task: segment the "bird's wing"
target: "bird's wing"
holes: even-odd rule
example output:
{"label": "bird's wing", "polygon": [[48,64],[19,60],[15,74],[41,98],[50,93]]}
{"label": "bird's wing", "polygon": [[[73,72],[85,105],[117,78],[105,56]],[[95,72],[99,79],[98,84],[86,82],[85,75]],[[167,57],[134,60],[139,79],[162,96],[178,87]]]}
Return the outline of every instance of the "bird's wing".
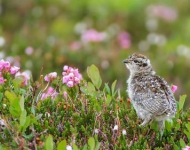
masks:
{"label": "bird's wing", "polygon": [[[151,76],[151,77],[144,79],[143,79],[140,81],[144,83],[140,83],[139,85],[143,85],[143,87],[141,87],[141,90],[136,89],[136,91],[134,97],[135,101],[145,109],[153,114],[158,115],[167,114],[175,112],[176,107],[175,100],[169,86],[168,86],[166,81],[158,76]],[[171,110],[173,109],[173,111]]]}

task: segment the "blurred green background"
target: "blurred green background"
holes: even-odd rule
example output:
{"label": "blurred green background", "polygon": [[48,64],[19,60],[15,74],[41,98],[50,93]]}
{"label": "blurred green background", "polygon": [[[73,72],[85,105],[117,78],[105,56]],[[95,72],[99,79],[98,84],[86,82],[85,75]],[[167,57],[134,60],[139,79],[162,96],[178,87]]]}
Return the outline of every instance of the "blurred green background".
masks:
{"label": "blurred green background", "polygon": [[156,1],[148,0],[144,1],[140,0],[47,0],[1,0],[0,5],[0,58],[10,61],[14,65],[19,66],[24,70],[31,70],[33,76],[35,80],[39,78],[40,74],[44,74],[55,71],[61,74],[63,65],[69,65],[78,68],[85,78],[87,66],[94,64],[99,67],[104,82],[112,83],[116,78],[118,82],[117,86],[121,89],[122,96],[126,97],[125,90],[127,86],[126,83],[129,73],[122,61],[131,54],[135,52],[143,53],[149,57],[154,68],[158,74],[166,79],[169,84],[174,84],[178,86],[178,90],[175,94],[177,100],[180,94],[189,94],[190,88],[190,82],[189,78],[190,70],[190,0],[154,0]]}

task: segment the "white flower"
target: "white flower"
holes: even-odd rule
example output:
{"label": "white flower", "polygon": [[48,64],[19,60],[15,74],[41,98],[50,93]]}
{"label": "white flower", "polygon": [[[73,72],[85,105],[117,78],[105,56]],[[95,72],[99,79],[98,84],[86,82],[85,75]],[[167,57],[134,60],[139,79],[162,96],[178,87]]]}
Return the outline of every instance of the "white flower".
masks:
{"label": "white flower", "polygon": [[3,104],[3,109],[7,108],[6,107],[6,104]]}
{"label": "white flower", "polygon": [[67,145],[66,148],[66,150],[72,150],[72,147],[69,145]]}
{"label": "white flower", "polygon": [[117,131],[118,129],[118,125],[115,125],[113,130]]}
{"label": "white flower", "polygon": [[5,129],[6,127],[6,122],[2,119],[0,117],[0,127],[1,129]]}
{"label": "white flower", "polygon": [[94,131],[95,134],[98,134],[99,132],[98,128],[97,130],[96,128]]}
{"label": "white flower", "polygon": [[49,118],[50,117],[50,113],[48,112],[47,112],[44,114],[46,115],[44,116]]}
{"label": "white flower", "polygon": [[123,135],[126,135],[127,133],[125,129],[123,129],[122,132]]}
{"label": "white flower", "polygon": [[1,47],[5,44],[5,40],[1,35],[0,37],[0,47]]}

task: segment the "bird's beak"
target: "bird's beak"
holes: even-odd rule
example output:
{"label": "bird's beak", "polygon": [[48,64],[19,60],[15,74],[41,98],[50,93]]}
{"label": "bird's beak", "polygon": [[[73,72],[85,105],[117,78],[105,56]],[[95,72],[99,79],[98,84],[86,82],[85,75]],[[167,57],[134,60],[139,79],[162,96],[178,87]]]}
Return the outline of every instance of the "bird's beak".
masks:
{"label": "bird's beak", "polygon": [[122,63],[128,63],[130,62],[126,59],[122,61],[124,62]]}

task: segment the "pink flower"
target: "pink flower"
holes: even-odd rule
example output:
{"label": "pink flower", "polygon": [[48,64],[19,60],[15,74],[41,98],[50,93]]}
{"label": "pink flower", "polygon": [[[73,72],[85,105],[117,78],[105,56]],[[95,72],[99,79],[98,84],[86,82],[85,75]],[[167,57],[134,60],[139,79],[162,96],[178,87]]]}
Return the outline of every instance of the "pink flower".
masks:
{"label": "pink flower", "polygon": [[1,75],[0,73],[0,84],[3,84],[4,83],[4,79]]}
{"label": "pink flower", "polygon": [[54,89],[53,87],[49,87],[47,90],[48,95],[49,94],[53,93]]}
{"label": "pink flower", "polygon": [[45,98],[51,97],[52,100],[54,100],[57,96],[59,93],[57,93],[55,89],[53,87],[49,87],[46,92],[42,94],[41,99],[42,100],[47,99]]}
{"label": "pink flower", "polygon": [[54,100],[57,96],[59,93],[55,91],[51,94],[51,98]]}
{"label": "pink flower", "polygon": [[63,76],[63,83],[67,83],[69,81],[69,77],[67,76]]}
{"label": "pink flower", "polygon": [[152,16],[155,17],[160,18],[166,21],[171,22],[175,21],[177,19],[177,15],[178,15],[175,9],[173,8],[162,5],[152,5],[148,7],[147,10],[147,14]]}
{"label": "pink flower", "polygon": [[75,77],[74,80],[77,84],[80,83],[80,79],[77,77]]}
{"label": "pink flower", "polygon": [[75,50],[79,50],[82,46],[82,44],[80,42],[76,41],[72,43],[71,44],[70,46],[71,50],[77,51]]}
{"label": "pink flower", "polygon": [[18,72],[15,74],[15,78],[19,78],[19,77],[23,78],[23,82],[21,84],[24,86],[28,85],[28,81],[30,78],[29,74],[26,72],[21,72],[23,73]]}
{"label": "pink flower", "polygon": [[122,49],[126,49],[130,47],[131,44],[130,37],[129,33],[125,32],[121,32],[121,34],[120,32],[117,38],[119,43],[119,44]]}
{"label": "pink flower", "polygon": [[73,87],[74,85],[73,81],[68,81],[67,84],[68,87]]}
{"label": "pink flower", "polygon": [[0,71],[5,72],[9,72],[10,74],[14,74],[19,71],[20,68],[15,66],[11,66],[9,62],[8,61],[4,61],[3,59],[1,60],[0,61]]}
{"label": "pink flower", "polygon": [[47,98],[47,94],[45,93],[43,93],[41,97],[41,100],[43,100]]}
{"label": "pink flower", "polygon": [[65,90],[63,93],[64,98],[67,99],[68,98],[68,94]]}
{"label": "pink flower", "polygon": [[178,88],[176,85],[172,85],[171,89],[174,94],[177,90]]}
{"label": "pink flower", "polygon": [[65,71],[67,71],[69,67],[66,65],[63,67],[64,72]]}
{"label": "pink flower", "polygon": [[83,42],[100,42],[105,40],[107,36],[106,33],[100,32],[97,31],[93,29],[88,29],[90,30],[86,30],[82,35],[81,38]]}
{"label": "pink flower", "polygon": [[72,72],[68,74],[69,78],[72,79],[73,79],[74,75]]}
{"label": "pink flower", "polygon": [[73,69],[72,67],[64,66],[63,69],[64,71],[62,73],[63,77],[63,81],[62,82],[66,84],[68,87],[72,87],[77,84],[79,84],[82,79],[82,75],[79,73],[78,69]]}
{"label": "pink flower", "polygon": [[31,55],[34,51],[33,47],[28,47],[25,49],[25,53],[28,55]]}
{"label": "pink flower", "polygon": [[190,147],[188,146],[184,147],[186,148],[182,148],[182,150],[190,150]]}
{"label": "pink flower", "polygon": [[5,71],[9,71],[10,67],[11,67],[9,62],[8,61],[4,61],[3,59],[1,60],[0,61],[0,71],[4,70]]}
{"label": "pink flower", "polygon": [[10,69],[10,73],[13,74],[17,73],[18,72],[20,68],[15,66],[12,66]]}
{"label": "pink flower", "polygon": [[4,61],[3,64],[4,68],[9,69],[10,67],[10,63],[8,61]]}
{"label": "pink flower", "polygon": [[57,73],[55,72],[51,72],[53,73],[50,73],[44,77],[44,80],[48,82],[52,81],[53,80],[57,77]]}

